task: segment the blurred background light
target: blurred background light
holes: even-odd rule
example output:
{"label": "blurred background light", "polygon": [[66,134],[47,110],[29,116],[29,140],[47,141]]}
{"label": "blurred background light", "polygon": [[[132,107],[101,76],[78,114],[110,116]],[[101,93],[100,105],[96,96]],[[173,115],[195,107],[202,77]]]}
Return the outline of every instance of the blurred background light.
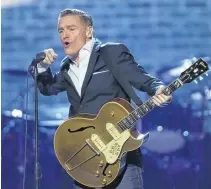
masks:
{"label": "blurred background light", "polygon": [[186,138],[189,134],[189,132],[188,131],[184,131],[183,134]]}
{"label": "blurred background light", "polygon": [[22,111],[17,109],[13,109],[15,110],[12,110],[12,116],[21,118],[23,115]]}
{"label": "blurred background light", "polygon": [[158,126],[157,129],[157,131],[161,132],[163,129],[163,127],[162,126]]}
{"label": "blurred background light", "polygon": [[35,0],[1,0],[1,7],[4,8],[12,7],[17,6],[29,4],[33,2],[33,1],[37,1]]}

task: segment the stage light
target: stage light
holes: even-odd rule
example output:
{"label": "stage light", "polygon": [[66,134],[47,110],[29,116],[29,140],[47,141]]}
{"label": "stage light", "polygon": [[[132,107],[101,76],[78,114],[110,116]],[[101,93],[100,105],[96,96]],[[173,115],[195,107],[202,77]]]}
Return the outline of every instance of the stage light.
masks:
{"label": "stage light", "polygon": [[192,100],[198,101],[203,99],[203,97],[201,93],[200,92],[196,92],[192,94],[191,95]]}
{"label": "stage light", "polygon": [[187,137],[189,134],[189,132],[188,131],[184,131],[183,134],[183,136]]}
{"label": "stage light", "polygon": [[1,6],[4,8],[12,7],[16,6],[25,5],[33,3],[33,0],[2,0],[1,2]]}
{"label": "stage light", "polygon": [[24,166],[23,165],[19,165],[17,168],[19,172],[19,173],[23,173],[24,171]]}
{"label": "stage light", "polygon": [[159,132],[163,131],[163,127],[162,126],[158,126],[157,129],[158,133]]}
{"label": "stage light", "polygon": [[182,72],[186,69],[192,65],[192,63],[191,59],[185,59],[182,61],[182,65],[173,69],[172,69],[167,73],[171,76],[172,76],[176,77],[180,75],[181,73]]}
{"label": "stage light", "polygon": [[56,118],[58,119],[62,119],[63,117],[61,113],[56,113]]}
{"label": "stage light", "polygon": [[17,117],[21,118],[23,115],[22,111],[17,109],[15,109],[12,111],[12,115],[13,117]]}

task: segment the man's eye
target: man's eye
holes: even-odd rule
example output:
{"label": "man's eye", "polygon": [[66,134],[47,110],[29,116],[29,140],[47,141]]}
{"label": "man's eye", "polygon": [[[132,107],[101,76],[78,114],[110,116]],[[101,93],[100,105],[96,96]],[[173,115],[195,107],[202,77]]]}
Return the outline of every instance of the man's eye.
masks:
{"label": "man's eye", "polygon": [[62,33],[64,31],[62,30],[58,30],[59,33]]}

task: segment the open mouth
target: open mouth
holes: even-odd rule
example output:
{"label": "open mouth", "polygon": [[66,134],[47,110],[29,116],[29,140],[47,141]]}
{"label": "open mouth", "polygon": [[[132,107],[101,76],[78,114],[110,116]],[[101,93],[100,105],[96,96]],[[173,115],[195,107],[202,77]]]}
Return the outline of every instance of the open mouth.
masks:
{"label": "open mouth", "polygon": [[69,47],[71,43],[67,42],[65,42],[63,43],[64,47],[64,48],[68,48]]}

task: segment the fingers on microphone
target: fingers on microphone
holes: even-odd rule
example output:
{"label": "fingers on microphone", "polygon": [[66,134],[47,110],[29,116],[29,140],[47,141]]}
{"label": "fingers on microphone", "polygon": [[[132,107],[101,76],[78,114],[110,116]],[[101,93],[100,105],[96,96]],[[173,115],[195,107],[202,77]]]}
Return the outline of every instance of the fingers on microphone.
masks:
{"label": "fingers on microphone", "polygon": [[54,60],[55,60],[58,55],[57,55],[53,49],[49,49],[49,55],[50,53]]}
{"label": "fingers on microphone", "polygon": [[50,60],[46,57],[42,62],[46,64],[50,64],[49,63],[48,61]]}
{"label": "fingers on microphone", "polygon": [[[54,60],[53,56],[51,54],[50,49],[46,49],[48,50],[44,50],[44,51],[46,55],[46,56],[43,62],[47,64],[52,64]],[[52,48],[52,50],[53,50],[53,49]]]}
{"label": "fingers on microphone", "polygon": [[51,54],[48,52],[46,55],[47,59],[48,57],[49,63],[53,63],[54,60]]}

